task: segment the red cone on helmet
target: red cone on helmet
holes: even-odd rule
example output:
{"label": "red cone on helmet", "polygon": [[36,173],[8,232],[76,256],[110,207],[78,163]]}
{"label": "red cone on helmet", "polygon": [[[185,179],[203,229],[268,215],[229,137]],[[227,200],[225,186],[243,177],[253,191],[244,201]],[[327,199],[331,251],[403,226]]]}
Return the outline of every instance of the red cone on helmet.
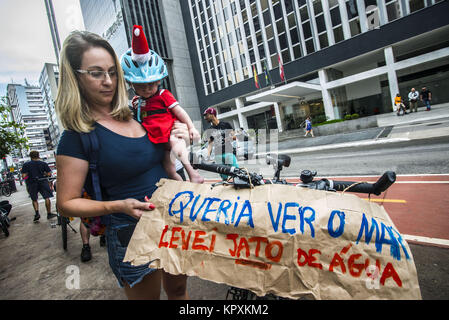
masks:
{"label": "red cone on helmet", "polygon": [[142,26],[138,25],[134,25],[133,30],[132,41],[132,45],[131,56],[133,60],[140,64],[144,64],[146,62],[150,59],[151,55],[147,40],[143,31]]}

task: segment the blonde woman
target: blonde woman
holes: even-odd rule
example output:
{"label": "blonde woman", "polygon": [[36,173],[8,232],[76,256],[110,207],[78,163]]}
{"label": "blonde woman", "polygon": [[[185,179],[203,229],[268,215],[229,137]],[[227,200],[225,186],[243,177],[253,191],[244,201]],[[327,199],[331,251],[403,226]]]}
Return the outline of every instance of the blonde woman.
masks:
{"label": "blonde woman", "polygon": [[[65,216],[78,217],[101,216],[107,225],[106,236],[110,266],[120,285],[124,289],[128,299],[159,299],[162,279],[168,299],[187,299],[186,283],[187,277],[170,275],[160,270],[148,268],[148,264],[135,266],[123,262],[124,254],[137,222],[143,213],[153,210],[155,206],[148,202],[160,178],[168,177],[162,166],[164,151],[162,147],[151,142],[144,128],[133,119],[129,108],[123,74],[117,56],[108,42],[97,35],[89,32],[74,31],[65,40],[61,54],[59,89],[56,101],[56,110],[65,129],[59,143],[57,153],[58,186],[57,201],[60,212]],[[106,201],[98,201],[81,198],[81,192],[88,173],[88,165],[87,156],[83,151],[79,133],[95,130],[100,144],[98,159],[99,174],[102,190]],[[185,125],[177,123],[172,131],[174,136],[188,140],[188,131]]]}

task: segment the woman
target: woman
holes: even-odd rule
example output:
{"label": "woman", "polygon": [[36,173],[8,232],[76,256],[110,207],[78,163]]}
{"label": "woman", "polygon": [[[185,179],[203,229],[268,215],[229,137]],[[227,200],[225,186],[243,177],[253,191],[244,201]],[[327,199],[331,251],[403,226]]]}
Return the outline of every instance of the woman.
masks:
{"label": "woman", "polygon": [[[154,209],[154,205],[148,202],[160,178],[168,177],[161,164],[164,153],[163,148],[150,142],[144,128],[133,119],[129,108],[123,74],[117,56],[108,42],[97,35],[89,32],[74,31],[65,41],[61,53],[60,76],[56,107],[57,112],[65,129],[60,140],[57,152],[58,188],[57,201],[60,212],[65,216],[79,217],[104,216],[107,225],[106,238],[110,265],[120,285],[124,289],[128,299],[159,299],[162,279],[165,290],[169,299],[187,299],[186,284],[187,277],[183,275],[173,276],[159,270],[148,268],[148,264],[136,267],[123,262],[124,254],[137,222],[141,215]],[[88,171],[87,157],[83,150],[79,133],[96,130],[100,146],[98,157],[99,174],[103,193],[108,201],[97,201],[81,198],[81,193]],[[178,122],[172,131],[176,137],[188,140],[188,132],[186,126]]]}
{"label": "woman", "polygon": [[312,117],[308,116],[305,121],[306,127],[306,131],[304,137],[306,137],[309,132],[313,138],[314,136],[312,126],[311,118]]}

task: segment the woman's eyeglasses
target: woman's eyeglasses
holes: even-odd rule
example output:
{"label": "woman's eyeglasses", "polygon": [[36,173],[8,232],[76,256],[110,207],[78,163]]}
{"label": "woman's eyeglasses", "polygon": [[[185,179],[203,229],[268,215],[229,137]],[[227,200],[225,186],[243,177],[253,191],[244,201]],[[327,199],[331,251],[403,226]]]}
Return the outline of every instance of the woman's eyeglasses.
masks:
{"label": "woman's eyeglasses", "polygon": [[117,71],[115,70],[111,71],[93,70],[78,70],[76,71],[82,74],[88,74],[93,78],[97,80],[102,80],[106,78],[106,74],[107,75],[111,78],[115,77],[117,75]]}

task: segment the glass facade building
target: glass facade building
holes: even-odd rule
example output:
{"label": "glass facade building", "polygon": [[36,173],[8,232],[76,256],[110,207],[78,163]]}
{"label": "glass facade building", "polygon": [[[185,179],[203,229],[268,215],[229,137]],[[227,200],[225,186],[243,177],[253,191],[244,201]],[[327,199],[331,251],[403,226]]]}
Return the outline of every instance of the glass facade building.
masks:
{"label": "glass facade building", "polygon": [[104,0],[98,1],[84,0],[80,0],[80,5],[86,30],[100,35],[110,43],[119,57],[129,48],[129,44],[127,40],[127,31],[123,18],[123,13],[120,1],[116,0]]}
{"label": "glass facade building", "polygon": [[[392,100],[398,91],[405,97],[412,85],[418,87],[425,84],[438,92],[439,102],[449,102],[449,97],[445,90],[438,89],[426,75],[439,74],[438,83],[449,80],[448,42],[449,36],[447,15],[438,12],[448,10],[447,1],[431,0],[188,0],[182,2],[185,22],[197,79],[199,99],[203,109],[212,106],[219,109],[221,118],[235,121],[234,125],[239,127],[293,129],[309,114],[319,120],[341,118],[348,114],[357,113],[361,116],[392,111]],[[279,75],[279,60],[283,63],[286,81],[282,81]],[[423,26],[422,21],[428,22],[430,16],[433,26]],[[258,90],[255,85],[254,73],[258,73]]]}
{"label": "glass facade building", "polygon": [[58,65],[55,64],[45,63],[39,79],[39,85],[41,90],[43,101],[46,111],[48,119],[48,128],[44,131],[46,136],[47,148],[49,150],[54,150],[61,134],[63,129],[60,125],[58,119],[55,109],[55,101],[57,94],[57,86],[59,78],[59,70]]}

